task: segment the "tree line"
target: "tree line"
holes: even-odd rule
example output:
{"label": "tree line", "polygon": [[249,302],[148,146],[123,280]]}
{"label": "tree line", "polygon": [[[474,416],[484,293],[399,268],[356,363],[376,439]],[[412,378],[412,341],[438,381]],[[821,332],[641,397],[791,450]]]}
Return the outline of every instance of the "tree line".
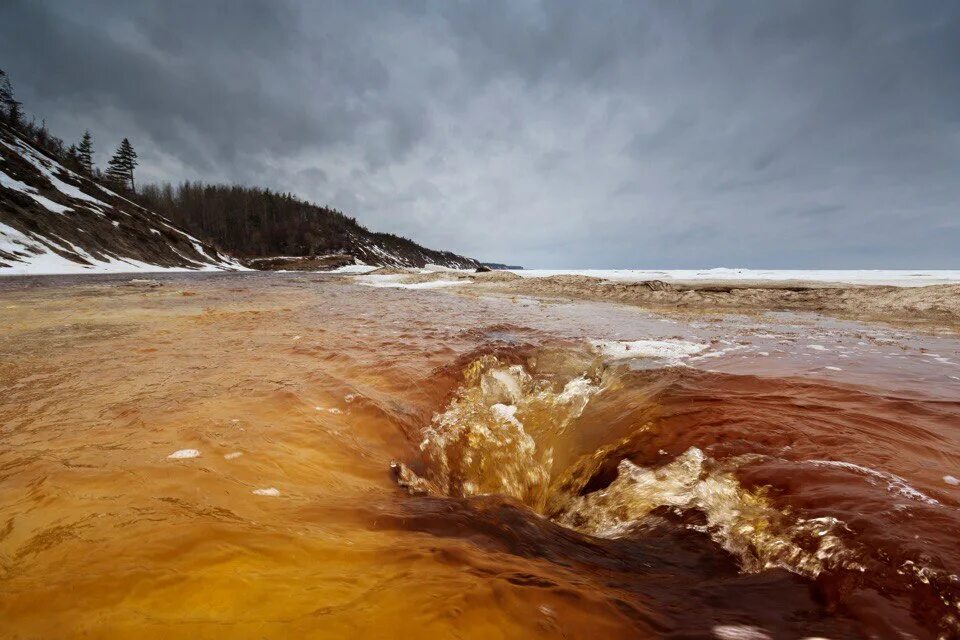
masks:
{"label": "tree line", "polygon": [[283,255],[313,255],[348,251],[351,247],[351,236],[366,236],[369,232],[354,219],[335,209],[306,202],[292,195],[255,187],[207,184],[187,181],[179,184],[146,185],[134,196],[137,203],[164,216],[231,253],[240,257]]}
{"label": "tree line", "polygon": [[11,129],[48,153],[70,169],[114,189],[135,193],[134,170],[138,163],[136,152],[128,139],[124,138],[109,161],[105,172],[96,167],[93,160],[94,152],[93,138],[89,131],[85,131],[79,143],[66,146],[63,140],[49,133],[44,119],[39,125],[33,119],[26,121],[21,102],[16,99],[10,77],[0,68],[0,120]]}
{"label": "tree line", "polygon": [[166,184],[142,186],[138,192],[135,188],[134,170],[137,165],[137,154],[128,139],[124,137],[104,172],[94,165],[94,138],[87,130],[77,143],[66,146],[62,139],[50,134],[43,120],[39,126],[34,120],[27,121],[20,102],[16,100],[9,77],[0,69],[0,121],[68,168],[99,183],[122,192],[139,204],[164,216],[199,237],[238,257],[314,255],[352,251],[354,244],[374,241],[402,252],[416,252],[423,249],[409,239],[385,233],[373,234],[351,217],[335,209],[306,202],[292,195],[255,187],[207,184],[187,181],[177,185]]}

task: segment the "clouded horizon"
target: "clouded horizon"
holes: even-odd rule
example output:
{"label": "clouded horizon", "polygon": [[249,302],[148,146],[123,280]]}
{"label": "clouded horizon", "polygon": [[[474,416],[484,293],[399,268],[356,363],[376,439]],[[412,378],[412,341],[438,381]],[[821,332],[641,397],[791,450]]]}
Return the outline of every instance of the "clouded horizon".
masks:
{"label": "clouded horizon", "polygon": [[403,234],[429,247],[530,267],[657,268],[960,268],[960,2],[511,2],[296,2],[290,1],[48,2],[6,1],[0,7],[0,60],[26,110],[69,143],[90,128],[101,168],[122,137],[131,138],[141,158],[137,183],[192,179],[269,187],[341,209],[372,229]]}

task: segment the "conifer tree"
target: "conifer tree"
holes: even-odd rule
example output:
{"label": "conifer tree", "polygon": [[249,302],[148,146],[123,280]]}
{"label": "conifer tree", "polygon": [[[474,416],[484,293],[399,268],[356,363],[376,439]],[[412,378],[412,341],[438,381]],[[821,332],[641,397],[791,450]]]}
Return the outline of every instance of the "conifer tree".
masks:
{"label": "conifer tree", "polygon": [[6,106],[9,101],[13,99],[13,92],[11,84],[7,75],[1,68],[0,71],[0,105]]}
{"label": "conifer tree", "polygon": [[118,184],[135,192],[134,173],[134,169],[137,163],[137,155],[128,139],[124,138],[113,156],[108,163],[107,175],[110,179]]}
{"label": "conifer tree", "polygon": [[3,110],[8,124],[14,128],[19,128],[22,124],[22,116],[21,103],[15,99],[12,85],[8,76],[1,68],[0,71],[0,106]]}
{"label": "conifer tree", "polygon": [[75,170],[80,168],[79,158],[76,144],[72,144],[66,149],[64,157],[66,163],[70,168]]}
{"label": "conifer tree", "polygon": [[88,129],[84,134],[76,149],[77,157],[81,168],[88,174],[93,174],[93,150],[92,137]]}

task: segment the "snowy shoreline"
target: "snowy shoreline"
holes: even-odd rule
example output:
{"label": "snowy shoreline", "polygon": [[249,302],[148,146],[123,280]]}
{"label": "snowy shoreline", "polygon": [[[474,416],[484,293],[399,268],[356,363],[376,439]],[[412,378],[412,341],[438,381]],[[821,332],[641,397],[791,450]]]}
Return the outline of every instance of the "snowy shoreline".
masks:
{"label": "snowy shoreline", "polygon": [[910,287],[960,283],[960,270],[778,270],[719,268],[693,270],[566,269],[550,270],[545,269],[515,270],[510,271],[524,278],[538,278],[562,275],[578,275],[598,278],[618,282],[638,282],[652,280],[677,281],[722,281],[807,282]]}
{"label": "snowy shoreline", "polygon": [[[757,282],[762,284],[785,282],[914,287],[948,284],[960,284],[960,270],[777,270],[714,268],[695,270],[572,269],[504,270],[526,279],[559,276],[584,276],[624,283],[658,280],[670,282]],[[203,265],[196,269],[152,265],[127,258],[117,259],[111,263],[98,262],[88,267],[51,253],[35,256],[9,267],[0,266],[0,276],[72,275],[79,274],[175,272],[185,273],[225,270],[247,270],[238,264],[216,265]],[[369,286],[417,288],[433,288],[463,284],[453,280],[428,286],[404,284],[404,276],[399,274],[384,275],[370,274],[379,267],[366,265],[351,265],[337,269],[315,272],[323,274],[362,276],[360,282]],[[411,275],[444,272],[454,275],[473,275],[473,271],[427,265],[424,269],[410,269]],[[8,233],[16,230],[6,228]]]}

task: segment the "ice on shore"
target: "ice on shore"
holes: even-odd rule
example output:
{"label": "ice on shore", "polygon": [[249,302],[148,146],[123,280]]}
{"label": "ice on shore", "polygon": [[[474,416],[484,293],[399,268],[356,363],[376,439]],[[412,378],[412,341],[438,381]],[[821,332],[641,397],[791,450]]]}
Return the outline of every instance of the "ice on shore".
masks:
{"label": "ice on shore", "polygon": [[706,349],[708,345],[680,340],[645,340],[629,341],[591,340],[590,343],[594,350],[610,360],[621,360],[635,358],[651,358],[664,360],[675,364]]}
{"label": "ice on shore", "polygon": [[377,275],[362,275],[357,278],[357,283],[366,286],[381,288],[428,289],[440,288],[465,284],[469,284],[469,281],[461,280],[436,280],[421,282],[404,282],[403,280],[408,277],[406,274],[391,274]]}
{"label": "ice on shore", "polygon": [[695,270],[577,269],[564,269],[556,270],[534,269],[510,270],[515,274],[527,278],[545,277],[561,275],[579,275],[623,282],[637,282],[650,280],[681,281],[716,280],[799,281],[866,285],[919,286],[960,283],[960,270],[768,270],[729,268],[712,268]]}
{"label": "ice on shore", "polygon": [[379,266],[374,266],[362,264],[355,264],[351,265],[346,265],[330,270],[329,273],[348,274],[366,274],[380,268]]}

